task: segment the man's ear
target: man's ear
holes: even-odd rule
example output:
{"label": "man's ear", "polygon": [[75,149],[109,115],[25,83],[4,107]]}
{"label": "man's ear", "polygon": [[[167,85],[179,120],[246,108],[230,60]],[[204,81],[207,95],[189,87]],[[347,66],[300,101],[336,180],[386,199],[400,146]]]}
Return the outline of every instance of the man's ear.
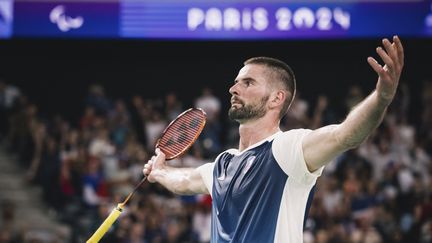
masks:
{"label": "man's ear", "polygon": [[270,97],[270,108],[274,108],[276,107],[283,106],[283,104],[288,95],[286,91],[281,90],[277,90],[273,92],[272,93]]}

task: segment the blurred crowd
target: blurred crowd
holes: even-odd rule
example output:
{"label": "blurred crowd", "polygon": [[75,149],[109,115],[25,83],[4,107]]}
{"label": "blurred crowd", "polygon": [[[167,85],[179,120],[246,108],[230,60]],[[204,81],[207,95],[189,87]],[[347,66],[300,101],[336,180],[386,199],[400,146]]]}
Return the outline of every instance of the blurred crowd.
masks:
{"label": "blurred crowd", "polygon": [[[18,155],[21,166],[27,170],[26,178],[28,182],[40,185],[43,191],[43,199],[49,206],[58,221],[71,226],[70,242],[85,242],[99,226],[117,204],[123,201],[141,179],[143,166],[154,153],[154,145],[167,124],[187,108],[184,104],[188,102],[207,111],[208,120],[205,129],[193,147],[181,158],[169,161],[170,166],[195,167],[214,160],[217,154],[230,147],[238,147],[237,123],[227,120],[221,98],[214,94],[211,88],[203,87],[201,95],[188,101],[180,100],[175,92],[168,93],[161,99],[148,99],[139,95],[121,99],[111,99],[102,85],[92,84],[83,102],[82,114],[74,120],[68,120],[59,115],[52,117],[43,116],[40,111],[44,109],[31,101],[19,88],[0,80],[0,136],[9,151]],[[318,182],[313,204],[305,224],[305,243],[327,243],[349,242],[353,243],[432,242],[432,160],[432,81],[424,81],[420,103],[413,103],[409,86],[402,85],[381,126],[358,148],[344,153],[327,166]],[[211,197],[207,195],[189,196],[174,195],[157,184],[145,183],[133,197],[126,209],[105,236],[102,242],[140,243],[209,242],[210,237]],[[366,96],[361,87],[353,86],[347,91],[341,91],[340,97],[329,97],[324,94],[312,100],[304,99],[299,92],[288,114],[281,122],[281,128],[285,130],[302,127],[314,129],[329,124],[341,122],[349,111]],[[0,233],[8,232],[8,238],[1,242],[22,242],[22,236],[17,229],[8,226],[8,218],[3,214],[0,224]],[[410,111],[414,106],[421,111],[418,116],[412,117]]]}

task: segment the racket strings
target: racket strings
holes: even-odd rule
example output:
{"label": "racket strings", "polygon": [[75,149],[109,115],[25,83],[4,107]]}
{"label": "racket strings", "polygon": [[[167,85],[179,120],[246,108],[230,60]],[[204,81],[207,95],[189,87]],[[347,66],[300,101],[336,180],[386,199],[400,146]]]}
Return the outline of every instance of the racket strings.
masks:
{"label": "racket strings", "polygon": [[193,110],[178,117],[173,123],[169,125],[167,129],[162,136],[160,140],[158,145],[161,150],[166,154],[167,159],[171,158],[176,157],[182,153],[194,143],[204,126],[205,122],[205,114],[200,110]]}

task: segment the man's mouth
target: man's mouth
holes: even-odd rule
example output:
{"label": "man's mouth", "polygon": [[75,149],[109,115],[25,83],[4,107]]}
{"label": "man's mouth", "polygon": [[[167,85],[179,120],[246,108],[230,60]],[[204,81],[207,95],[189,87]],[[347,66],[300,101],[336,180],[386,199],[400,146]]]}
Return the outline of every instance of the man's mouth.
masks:
{"label": "man's mouth", "polygon": [[231,105],[240,104],[241,105],[244,103],[239,99],[234,97],[232,98],[231,99]]}

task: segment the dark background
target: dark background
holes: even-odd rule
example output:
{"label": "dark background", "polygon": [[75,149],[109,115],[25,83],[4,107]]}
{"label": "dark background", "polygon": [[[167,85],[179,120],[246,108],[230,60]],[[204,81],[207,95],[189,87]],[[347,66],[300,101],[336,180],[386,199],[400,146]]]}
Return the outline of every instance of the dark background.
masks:
{"label": "dark background", "polygon": [[[106,89],[107,95],[112,98],[128,98],[137,93],[147,98],[162,98],[168,91],[175,91],[188,107],[192,104],[192,97],[197,97],[203,86],[211,86],[227,105],[229,95],[228,90],[244,60],[250,57],[263,55],[279,58],[285,61],[293,68],[297,78],[298,88],[302,96],[313,102],[315,97],[322,93],[327,94],[332,98],[331,102],[337,105],[351,84],[360,84],[367,94],[375,87],[376,75],[365,60],[369,56],[378,57],[374,49],[382,43],[380,38],[373,39],[340,40],[259,41],[211,42],[202,41],[112,40],[17,39],[0,41],[0,77],[17,86],[34,102],[42,107],[40,112],[48,116],[56,114],[75,120],[81,113],[89,85],[93,83],[102,84]],[[401,36],[405,49],[405,67],[401,80],[409,84],[414,101],[418,98],[415,94],[420,93],[422,81],[432,77],[432,40],[422,39],[406,39]],[[412,111],[414,116],[416,112],[415,106]]]}

